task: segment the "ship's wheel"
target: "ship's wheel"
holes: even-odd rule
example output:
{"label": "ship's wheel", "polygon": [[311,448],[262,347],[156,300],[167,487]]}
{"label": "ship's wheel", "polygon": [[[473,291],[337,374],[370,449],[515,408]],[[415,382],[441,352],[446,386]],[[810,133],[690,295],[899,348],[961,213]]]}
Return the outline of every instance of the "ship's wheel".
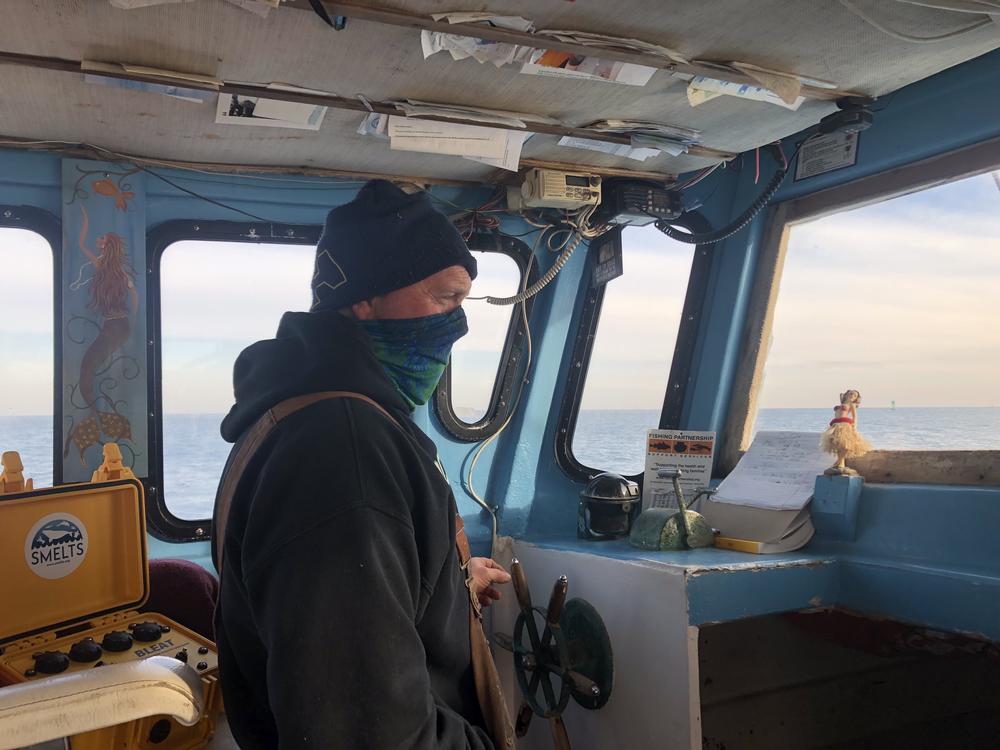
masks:
{"label": "ship's wheel", "polygon": [[523,567],[516,558],[510,567],[520,611],[514,625],[513,637],[497,632],[495,641],[513,654],[514,670],[523,699],[515,725],[517,736],[524,737],[534,714],[550,720],[557,750],[570,749],[567,731],[561,717],[571,698],[584,708],[595,711],[607,703],[613,687],[613,657],[610,641],[602,619],[594,607],[579,597],[567,601],[568,579],[564,575],[557,580],[546,609],[533,606]]}

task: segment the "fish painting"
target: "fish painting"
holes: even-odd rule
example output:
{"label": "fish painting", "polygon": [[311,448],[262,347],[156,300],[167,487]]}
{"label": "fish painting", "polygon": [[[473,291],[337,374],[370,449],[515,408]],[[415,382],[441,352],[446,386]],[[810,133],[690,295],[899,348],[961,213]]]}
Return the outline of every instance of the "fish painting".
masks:
{"label": "fish painting", "polygon": [[114,198],[116,207],[120,210],[127,211],[127,201],[134,198],[134,192],[128,191],[121,191],[111,179],[102,179],[91,182],[91,186],[96,193],[105,196]]}

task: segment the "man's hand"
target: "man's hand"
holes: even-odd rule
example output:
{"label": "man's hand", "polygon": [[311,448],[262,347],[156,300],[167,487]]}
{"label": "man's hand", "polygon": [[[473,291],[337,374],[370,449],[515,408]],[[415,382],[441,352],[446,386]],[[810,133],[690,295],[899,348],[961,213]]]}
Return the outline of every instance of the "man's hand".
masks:
{"label": "man's hand", "polygon": [[491,559],[480,557],[473,557],[468,561],[467,574],[473,580],[472,589],[477,596],[481,606],[488,607],[493,601],[501,598],[500,592],[493,588],[493,584],[505,584],[511,580],[511,576],[497,563]]}

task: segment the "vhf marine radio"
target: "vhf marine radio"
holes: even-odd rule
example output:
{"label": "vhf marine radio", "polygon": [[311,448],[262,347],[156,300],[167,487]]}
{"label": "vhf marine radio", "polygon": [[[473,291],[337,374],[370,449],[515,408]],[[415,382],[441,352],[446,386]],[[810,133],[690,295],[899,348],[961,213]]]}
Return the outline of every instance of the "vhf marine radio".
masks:
{"label": "vhf marine radio", "polygon": [[661,219],[673,220],[679,217],[683,212],[680,193],[666,188],[662,185],[652,181],[629,179],[614,179],[606,181],[603,187],[601,203],[593,218],[594,224],[606,224],[640,226],[647,225]]}
{"label": "vhf marine radio", "polygon": [[582,172],[577,173],[534,168],[525,173],[520,192],[520,202],[524,207],[535,208],[549,208],[578,209],[590,205],[597,205],[601,199],[601,176]]}

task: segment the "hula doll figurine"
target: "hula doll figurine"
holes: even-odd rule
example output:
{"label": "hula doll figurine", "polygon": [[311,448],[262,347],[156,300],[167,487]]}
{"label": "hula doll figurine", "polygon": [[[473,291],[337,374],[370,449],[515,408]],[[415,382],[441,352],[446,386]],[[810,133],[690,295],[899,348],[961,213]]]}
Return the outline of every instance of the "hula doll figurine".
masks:
{"label": "hula doll figurine", "polygon": [[840,395],[840,404],[834,407],[835,416],[821,438],[820,447],[826,452],[836,455],[838,459],[837,463],[823,472],[827,475],[857,475],[856,471],[846,466],[846,459],[863,455],[871,450],[871,446],[857,431],[857,410],[860,404],[860,393],[855,390],[848,390]]}

